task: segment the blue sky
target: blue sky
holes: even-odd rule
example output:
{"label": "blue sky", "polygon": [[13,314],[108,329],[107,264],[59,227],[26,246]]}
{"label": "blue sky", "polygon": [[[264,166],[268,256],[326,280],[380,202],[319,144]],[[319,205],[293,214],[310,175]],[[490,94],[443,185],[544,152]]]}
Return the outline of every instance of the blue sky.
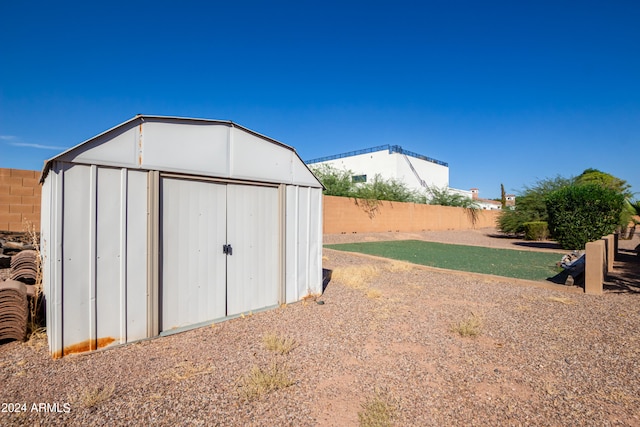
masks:
{"label": "blue sky", "polygon": [[138,114],[163,115],[230,120],[295,147],[304,160],[384,144],[393,144],[450,163],[450,186],[463,189],[479,187],[481,197],[499,198],[501,182],[508,192],[516,192],[542,178],[577,175],[587,168],[598,168],[628,181],[640,193],[640,2],[636,1],[368,1],[319,2],[297,1],[172,2],[160,0],[128,2],[0,1],[0,167],[40,169],[44,160]]}

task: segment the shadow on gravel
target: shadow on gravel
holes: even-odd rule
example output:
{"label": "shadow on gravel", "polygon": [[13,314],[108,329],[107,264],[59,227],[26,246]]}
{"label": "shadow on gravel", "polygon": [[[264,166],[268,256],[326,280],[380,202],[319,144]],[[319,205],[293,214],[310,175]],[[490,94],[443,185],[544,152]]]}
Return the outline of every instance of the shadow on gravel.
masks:
{"label": "shadow on gravel", "polygon": [[523,241],[523,236],[491,233],[492,234],[486,234],[487,237],[498,239],[507,240],[514,240],[513,245],[518,246],[533,248],[548,249],[553,249],[562,250],[561,246],[557,242],[549,241]]}
{"label": "shadow on gravel", "polygon": [[488,234],[484,234],[488,237],[500,239],[519,239],[522,237],[520,236],[510,234],[494,233],[486,233]]}
{"label": "shadow on gravel", "polygon": [[616,258],[613,272],[609,274],[604,283],[603,289],[610,292],[617,293],[633,293],[640,294],[640,258],[635,251],[620,249]]}
{"label": "shadow on gravel", "polygon": [[537,241],[525,242],[520,241],[516,242],[513,242],[513,245],[532,248],[551,249],[556,249],[562,251],[562,247],[556,242],[541,241]]}
{"label": "shadow on gravel", "polygon": [[571,286],[576,286],[584,288],[584,274],[581,274],[574,278],[567,270],[564,270],[552,277],[548,278],[546,280],[556,284]]}
{"label": "shadow on gravel", "polygon": [[322,289],[322,290],[323,295],[328,285],[331,280],[332,272],[332,270],[323,268],[322,271],[323,278]]}

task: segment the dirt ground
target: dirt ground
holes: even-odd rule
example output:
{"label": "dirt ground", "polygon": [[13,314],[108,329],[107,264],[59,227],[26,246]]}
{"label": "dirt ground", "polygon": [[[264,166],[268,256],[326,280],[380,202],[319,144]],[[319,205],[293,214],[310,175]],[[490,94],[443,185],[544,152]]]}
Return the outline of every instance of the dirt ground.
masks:
{"label": "dirt ground", "polygon": [[[319,301],[306,301],[161,338],[106,349],[102,351],[52,360],[43,340],[0,345],[0,403],[25,402],[27,412],[0,412],[0,425],[129,425],[356,426],[368,403],[382,402],[395,426],[492,425],[581,425],[640,426],[640,282],[622,274],[608,285],[603,296],[586,295],[561,286],[545,288],[503,278],[458,274],[325,249],[323,263],[327,286]],[[552,242],[534,243],[493,237],[493,230],[475,230],[467,232],[430,232],[408,235],[397,233],[325,236],[325,244],[343,241],[418,238],[444,242],[555,251]],[[256,398],[247,398],[247,378],[253,368],[267,369],[275,365],[286,371],[291,385]],[[282,354],[267,349],[263,339],[270,333],[296,341],[292,351]],[[48,403],[60,411],[33,411],[33,403]],[[466,330],[476,330],[477,336],[461,336]]]}

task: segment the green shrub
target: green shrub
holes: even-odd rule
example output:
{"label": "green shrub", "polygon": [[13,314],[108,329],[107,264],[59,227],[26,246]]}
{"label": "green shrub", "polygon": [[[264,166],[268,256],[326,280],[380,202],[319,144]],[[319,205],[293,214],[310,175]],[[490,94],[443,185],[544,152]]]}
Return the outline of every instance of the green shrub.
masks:
{"label": "green shrub", "polygon": [[524,223],[538,221],[547,221],[547,211],[545,201],[546,196],[552,192],[561,188],[572,185],[574,178],[565,178],[558,176],[554,178],[541,180],[531,187],[526,187],[518,195],[514,209],[504,209],[499,218],[497,224],[500,231],[507,234],[525,234]]}
{"label": "green shrub", "polygon": [[523,224],[525,236],[525,240],[545,240],[548,236],[548,226],[547,222],[543,221],[535,221],[531,222],[527,222]]}
{"label": "green shrub", "polygon": [[498,218],[497,223],[498,229],[505,234],[521,234],[525,232],[524,227],[524,223],[534,221],[538,221],[540,218],[532,212],[525,209],[521,209],[516,207],[516,209],[509,209],[503,210]]}
{"label": "green shrub", "polygon": [[352,172],[348,170],[340,170],[328,164],[321,164],[323,165],[309,167],[311,170],[321,182],[325,188],[322,193],[326,195],[347,197],[351,196],[354,189],[354,185],[352,182]]}
{"label": "green shrub", "polygon": [[401,202],[419,202],[419,195],[408,187],[404,182],[393,179],[384,179],[380,174],[376,174],[370,181],[356,186],[352,192],[352,196],[357,198],[369,200],[381,200]]}
{"label": "green shrub", "polygon": [[549,194],[546,199],[549,229],[551,233],[564,249],[584,249],[587,242],[597,240],[606,235],[614,232],[617,226],[623,206],[624,196],[615,190],[591,183],[582,185],[575,185],[559,189]]}

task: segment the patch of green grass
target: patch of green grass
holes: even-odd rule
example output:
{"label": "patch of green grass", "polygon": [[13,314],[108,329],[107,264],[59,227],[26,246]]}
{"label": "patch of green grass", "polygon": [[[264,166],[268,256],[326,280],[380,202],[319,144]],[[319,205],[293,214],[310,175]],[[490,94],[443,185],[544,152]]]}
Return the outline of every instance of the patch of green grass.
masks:
{"label": "patch of green grass", "polygon": [[353,252],[357,252],[429,266],[447,269],[487,274],[538,281],[542,281],[557,274],[556,262],[560,260],[561,254],[557,253],[526,251],[447,244],[412,240],[400,241],[370,242],[343,244],[325,245],[330,249]]}

